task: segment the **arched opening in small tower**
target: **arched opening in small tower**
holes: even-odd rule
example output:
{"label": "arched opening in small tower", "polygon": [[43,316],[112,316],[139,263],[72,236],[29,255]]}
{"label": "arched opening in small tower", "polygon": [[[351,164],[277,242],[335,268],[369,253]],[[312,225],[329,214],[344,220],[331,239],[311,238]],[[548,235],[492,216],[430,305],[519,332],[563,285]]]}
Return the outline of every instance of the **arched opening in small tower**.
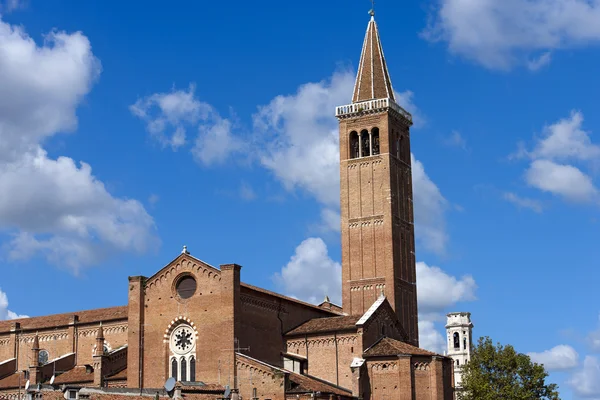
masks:
{"label": "arched opening in small tower", "polygon": [[350,133],[350,157],[351,159],[358,158],[359,156],[359,141],[358,132],[354,131]]}
{"label": "arched opening in small tower", "polygon": [[467,348],[467,339],[465,336],[463,339],[463,349],[466,350]]}
{"label": "arched opening in small tower", "polygon": [[459,333],[457,332],[455,332],[453,336],[454,340],[454,349],[460,349],[460,342]]}
{"label": "arched opening in small tower", "polygon": [[372,131],[372,155],[379,155],[380,153],[380,146],[379,129],[377,128],[373,128]]}
{"label": "arched opening in small tower", "polygon": [[361,132],[361,155],[362,157],[366,157],[371,155],[370,148],[370,142],[369,133],[366,129]]}

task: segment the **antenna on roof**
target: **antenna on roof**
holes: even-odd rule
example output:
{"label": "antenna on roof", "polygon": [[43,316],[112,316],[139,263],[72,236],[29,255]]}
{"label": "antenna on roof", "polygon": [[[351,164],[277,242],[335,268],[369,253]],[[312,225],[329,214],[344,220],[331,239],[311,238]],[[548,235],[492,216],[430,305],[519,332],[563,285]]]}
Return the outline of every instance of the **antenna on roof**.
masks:
{"label": "antenna on roof", "polygon": [[176,382],[176,381],[174,377],[170,377],[165,383],[164,385],[164,389],[169,393],[174,389]]}

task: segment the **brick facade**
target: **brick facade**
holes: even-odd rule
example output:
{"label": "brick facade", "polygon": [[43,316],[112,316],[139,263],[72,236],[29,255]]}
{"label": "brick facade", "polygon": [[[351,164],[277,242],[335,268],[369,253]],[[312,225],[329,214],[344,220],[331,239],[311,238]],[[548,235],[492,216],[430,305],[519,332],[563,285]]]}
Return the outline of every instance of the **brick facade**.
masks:
{"label": "brick facade", "polygon": [[[232,398],[284,400],[306,398],[348,400],[430,399],[447,400],[453,397],[452,360],[418,348],[416,284],[409,133],[412,118],[394,102],[393,91],[374,19],[369,24],[352,105],[339,107],[336,113],[340,123],[341,228],[342,244],[342,308],[327,299],[318,306],[242,283],[243,267],[231,263],[216,268],[190,255],[187,249],[150,277],[129,277],[127,306],[0,322],[0,394],[13,399],[24,392],[27,379],[31,382],[30,393],[42,398],[65,398],[61,391],[76,390],[83,399],[112,399],[119,390],[136,390],[140,399],[156,395],[163,398],[218,399],[231,390]],[[162,389],[170,377],[178,382],[172,394]]]}

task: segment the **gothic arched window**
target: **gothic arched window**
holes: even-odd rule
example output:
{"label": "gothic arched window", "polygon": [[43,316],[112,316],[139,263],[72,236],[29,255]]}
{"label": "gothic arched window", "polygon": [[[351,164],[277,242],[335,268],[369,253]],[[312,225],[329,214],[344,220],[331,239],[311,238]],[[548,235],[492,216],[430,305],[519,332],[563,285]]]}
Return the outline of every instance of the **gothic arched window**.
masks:
{"label": "gothic arched window", "polygon": [[457,332],[455,332],[453,336],[454,340],[454,349],[460,349],[460,344],[459,333]]}
{"label": "gothic arched window", "polygon": [[377,128],[373,128],[372,133],[372,155],[379,155],[380,153],[380,146],[379,129]]}
{"label": "gothic arched window", "polygon": [[369,133],[366,129],[361,132],[361,155],[362,157],[366,157],[371,155],[370,148],[370,142]]}
{"label": "gothic arched window", "polygon": [[358,132],[354,131],[350,133],[350,157],[351,159],[358,158],[359,156],[359,143]]}
{"label": "gothic arched window", "polygon": [[172,331],[169,344],[171,355],[171,376],[180,381],[194,381],[196,367],[195,362],[196,340],[196,333],[194,328],[186,324],[181,324]]}
{"label": "gothic arched window", "polygon": [[177,380],[179,375],[178,374],[178,363],[176,359],[174,358],[173,357],[171,364],[171,377],[175,378]]}
{"label": "gothic arched window", "polygon": [[189,381],[194,382],[195,382],[195,375],[196,363],[195,358],[193,355],[190,359],[189,364],[190,362],[190,372]]}

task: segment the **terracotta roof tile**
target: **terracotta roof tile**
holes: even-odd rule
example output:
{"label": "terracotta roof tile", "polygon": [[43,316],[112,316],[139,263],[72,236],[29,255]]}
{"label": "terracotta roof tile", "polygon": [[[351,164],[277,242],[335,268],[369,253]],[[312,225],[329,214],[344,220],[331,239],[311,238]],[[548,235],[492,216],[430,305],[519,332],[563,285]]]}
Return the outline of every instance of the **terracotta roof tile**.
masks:
{"label": "terracotta roof tile", "polygon": [[297,374],[289,371],[289,379],[294,384],[292,389],[289,390],[285,393],[297,393],[318,392],[338,395],[343,396],[349,396],[352,394],[350,390],[339,387],[311,376]]}
{"label": "terracotta roof tile", "polygon": [[200,393],[207,392],[213,392],[222,393],[225,391],[225,387],[221,385],[217,384],[189,385],[185,385],[179,381],[176,387],[181,389],[183,393],[188,392],[196,392]]}
{"label": "terracotta roof tile", "polygon": [[14,323],[20,323],[22,329],[27,330],[40,329],[61,326],[67,326],[71,321],[73,315],[77,315],[79,319],[79,324],[94,323],[94,322],[127,319],[128,313],[128,306],[113,307],[74,312],[44,316],[11,320],[0,321],[0,332],[9,332]]}
{"label": "terracotta roof tile", "polygon": [[64,372],[56,377],[54,383],[55,385],[62,384],[83,384],[93,382],[94,378],[94,372],[88,373],[85,366],[77,366],[65,372]]}
{"label": "terracotta roof tile", "polygon": [[124,369],[105,378],[105,379],[109,381],[120,380],[126,380],[127,378],[127,368],[124,368]]}
{"label": "terracotta roof tile", "polygon": [[10,375],[0,380],[0,389],[16,388],[23,387],[27,380],[23,372],[17,372]]}
{"label": "terracotta roof tile", "polygon": [[322,312],[331,315],[339,315],[340,312],[325,309],[313,304],[312,304],[299,300],[274,292],[261,288],[247,284],[242,282],[240,287],[244,288],[274,297],[276,297],[284,300],[302,305]]}
{"label": "terracotta roof tile", "polygon": [[363,357],[388,356],[393,356],[401,354],[410,355],[437,356],[437,354],[411,345],[388,337],[384,337],[377,342],[363,353]]}
{"label": "terracotta roof tile", "polygon": [[286,333],[286,336],[320,333],[356,329],[356,324],[360,317],[361,316],[335,316],[337,317],[317,318],[310,320]]}

